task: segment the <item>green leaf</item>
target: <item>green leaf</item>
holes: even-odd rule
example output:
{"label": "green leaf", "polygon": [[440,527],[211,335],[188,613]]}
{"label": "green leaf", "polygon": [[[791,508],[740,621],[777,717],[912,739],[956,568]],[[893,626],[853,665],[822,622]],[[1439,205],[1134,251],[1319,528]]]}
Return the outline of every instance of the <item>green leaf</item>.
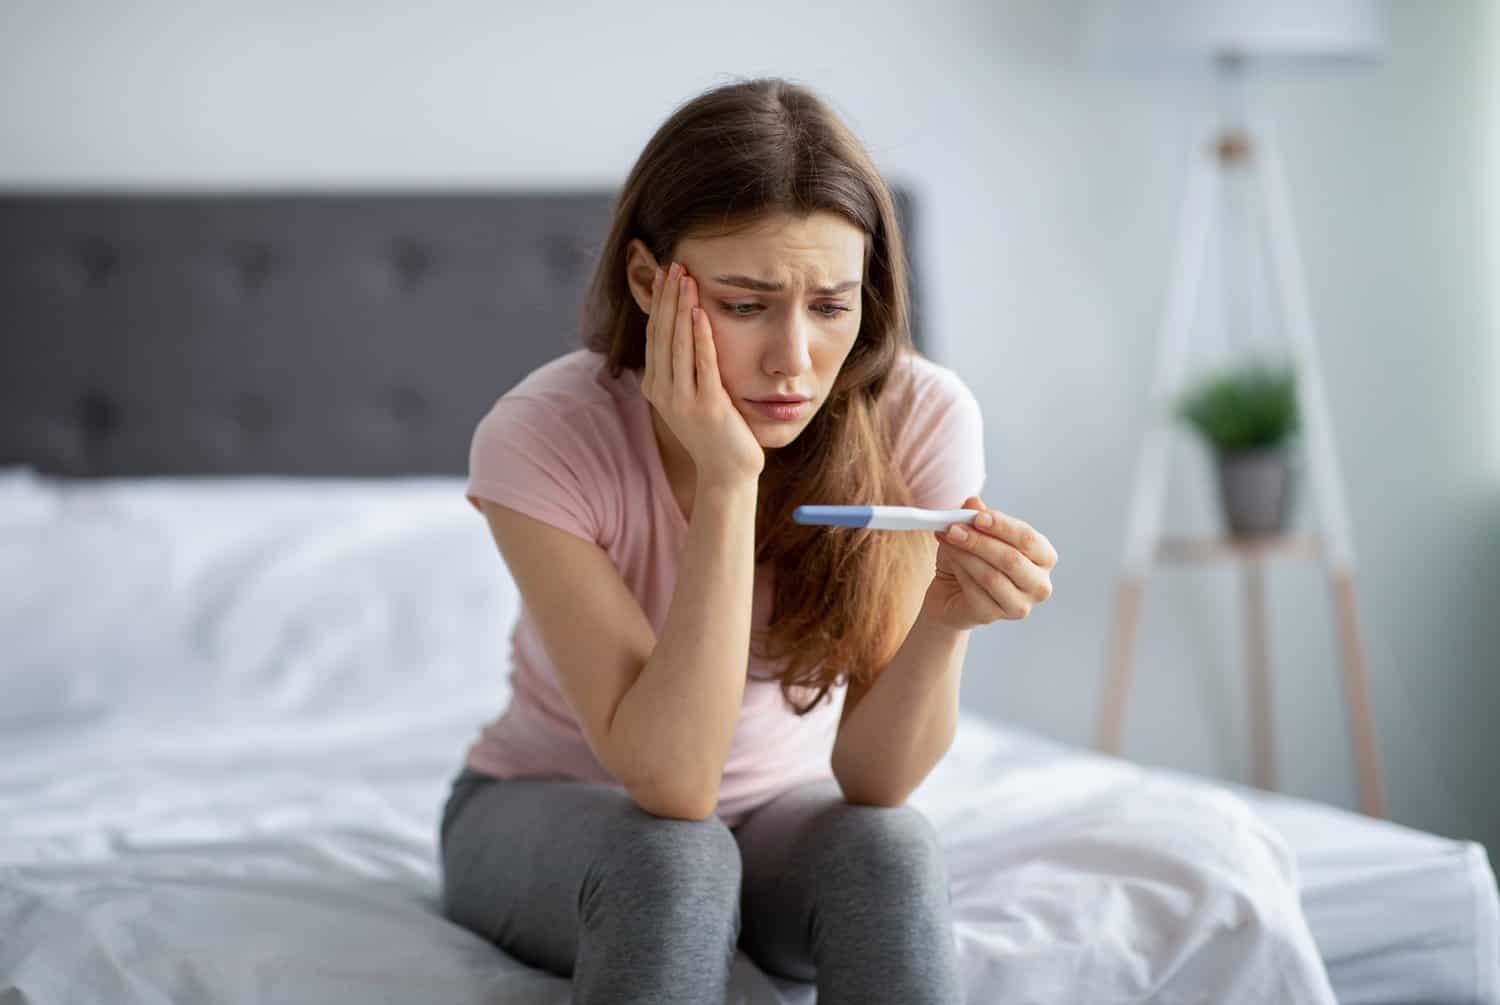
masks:
{"label": "green leaf", "polygon": [[1295,371],[1289,367],[1275,368],[1261,361],[1220,370],[1206,377],[1194,388],[1178,396],[1173,407],[1175,416],[1187,422],[1217,450],[1227,452],[1276,446],[1298,429],[1299,421],[1295,389]]}

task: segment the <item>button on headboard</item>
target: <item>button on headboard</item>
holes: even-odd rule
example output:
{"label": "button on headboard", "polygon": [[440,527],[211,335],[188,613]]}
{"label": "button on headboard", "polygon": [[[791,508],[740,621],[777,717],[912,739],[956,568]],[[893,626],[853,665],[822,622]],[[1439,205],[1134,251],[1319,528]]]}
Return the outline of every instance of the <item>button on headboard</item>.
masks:
{"label": "button on headboard", "polygon": [[[614,191],[564,193],[32,194],[0,194],[0,466],[20,464],[62,475],[231,474],[348,475],[463,474],[473,425],[498,396],[539,364],[579,346],[578,307],[607,227]],[[910,246],[911,200],[897,193]]]}

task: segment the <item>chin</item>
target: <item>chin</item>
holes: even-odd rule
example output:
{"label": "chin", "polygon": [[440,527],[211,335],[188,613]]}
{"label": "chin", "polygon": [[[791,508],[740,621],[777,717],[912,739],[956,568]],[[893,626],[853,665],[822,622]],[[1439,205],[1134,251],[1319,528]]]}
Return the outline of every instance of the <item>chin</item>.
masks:
{"label": "chin", "polygon": [[762,421],[751,421],[751,428],[761,446],[766,449],[774,449],[786,446],[795,441],[805,427],[805,423],[793,426],[781,423],[769,423]]}

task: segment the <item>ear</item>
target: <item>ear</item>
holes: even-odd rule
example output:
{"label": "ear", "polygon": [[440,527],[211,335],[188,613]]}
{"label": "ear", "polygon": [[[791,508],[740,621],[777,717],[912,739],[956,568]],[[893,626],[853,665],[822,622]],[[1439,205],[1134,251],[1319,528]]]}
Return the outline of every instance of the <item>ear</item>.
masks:
{"label": "ear", "polygon": [[658,262],[643,242],[637,238],[629,242],[626,250],[625,265],[627,286],[643,314],[649,314],[653,281],[658,266]]}

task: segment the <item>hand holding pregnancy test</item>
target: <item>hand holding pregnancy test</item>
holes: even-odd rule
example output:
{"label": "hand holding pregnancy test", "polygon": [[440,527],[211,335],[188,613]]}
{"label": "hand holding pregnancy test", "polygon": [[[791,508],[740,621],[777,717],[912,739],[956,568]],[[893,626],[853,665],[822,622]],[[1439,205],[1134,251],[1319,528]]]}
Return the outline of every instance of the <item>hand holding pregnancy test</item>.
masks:
{"label": "hand holding pregnancy test", "polygon": [[963,630],[998,620],[1018,620],[1027,616],[1033,605],[1049,598],[1052,592],[1050,573],[1057,563],[1057,552],[1045,537],[1023,521],[984,506],[978,496],[970,496],[962,509],[946,510],[891,506],[800,506],[792,513],[797,523],[885,530],[931,530],[940,541],[934,576],[923,603],[922,615],[936,622]]}

